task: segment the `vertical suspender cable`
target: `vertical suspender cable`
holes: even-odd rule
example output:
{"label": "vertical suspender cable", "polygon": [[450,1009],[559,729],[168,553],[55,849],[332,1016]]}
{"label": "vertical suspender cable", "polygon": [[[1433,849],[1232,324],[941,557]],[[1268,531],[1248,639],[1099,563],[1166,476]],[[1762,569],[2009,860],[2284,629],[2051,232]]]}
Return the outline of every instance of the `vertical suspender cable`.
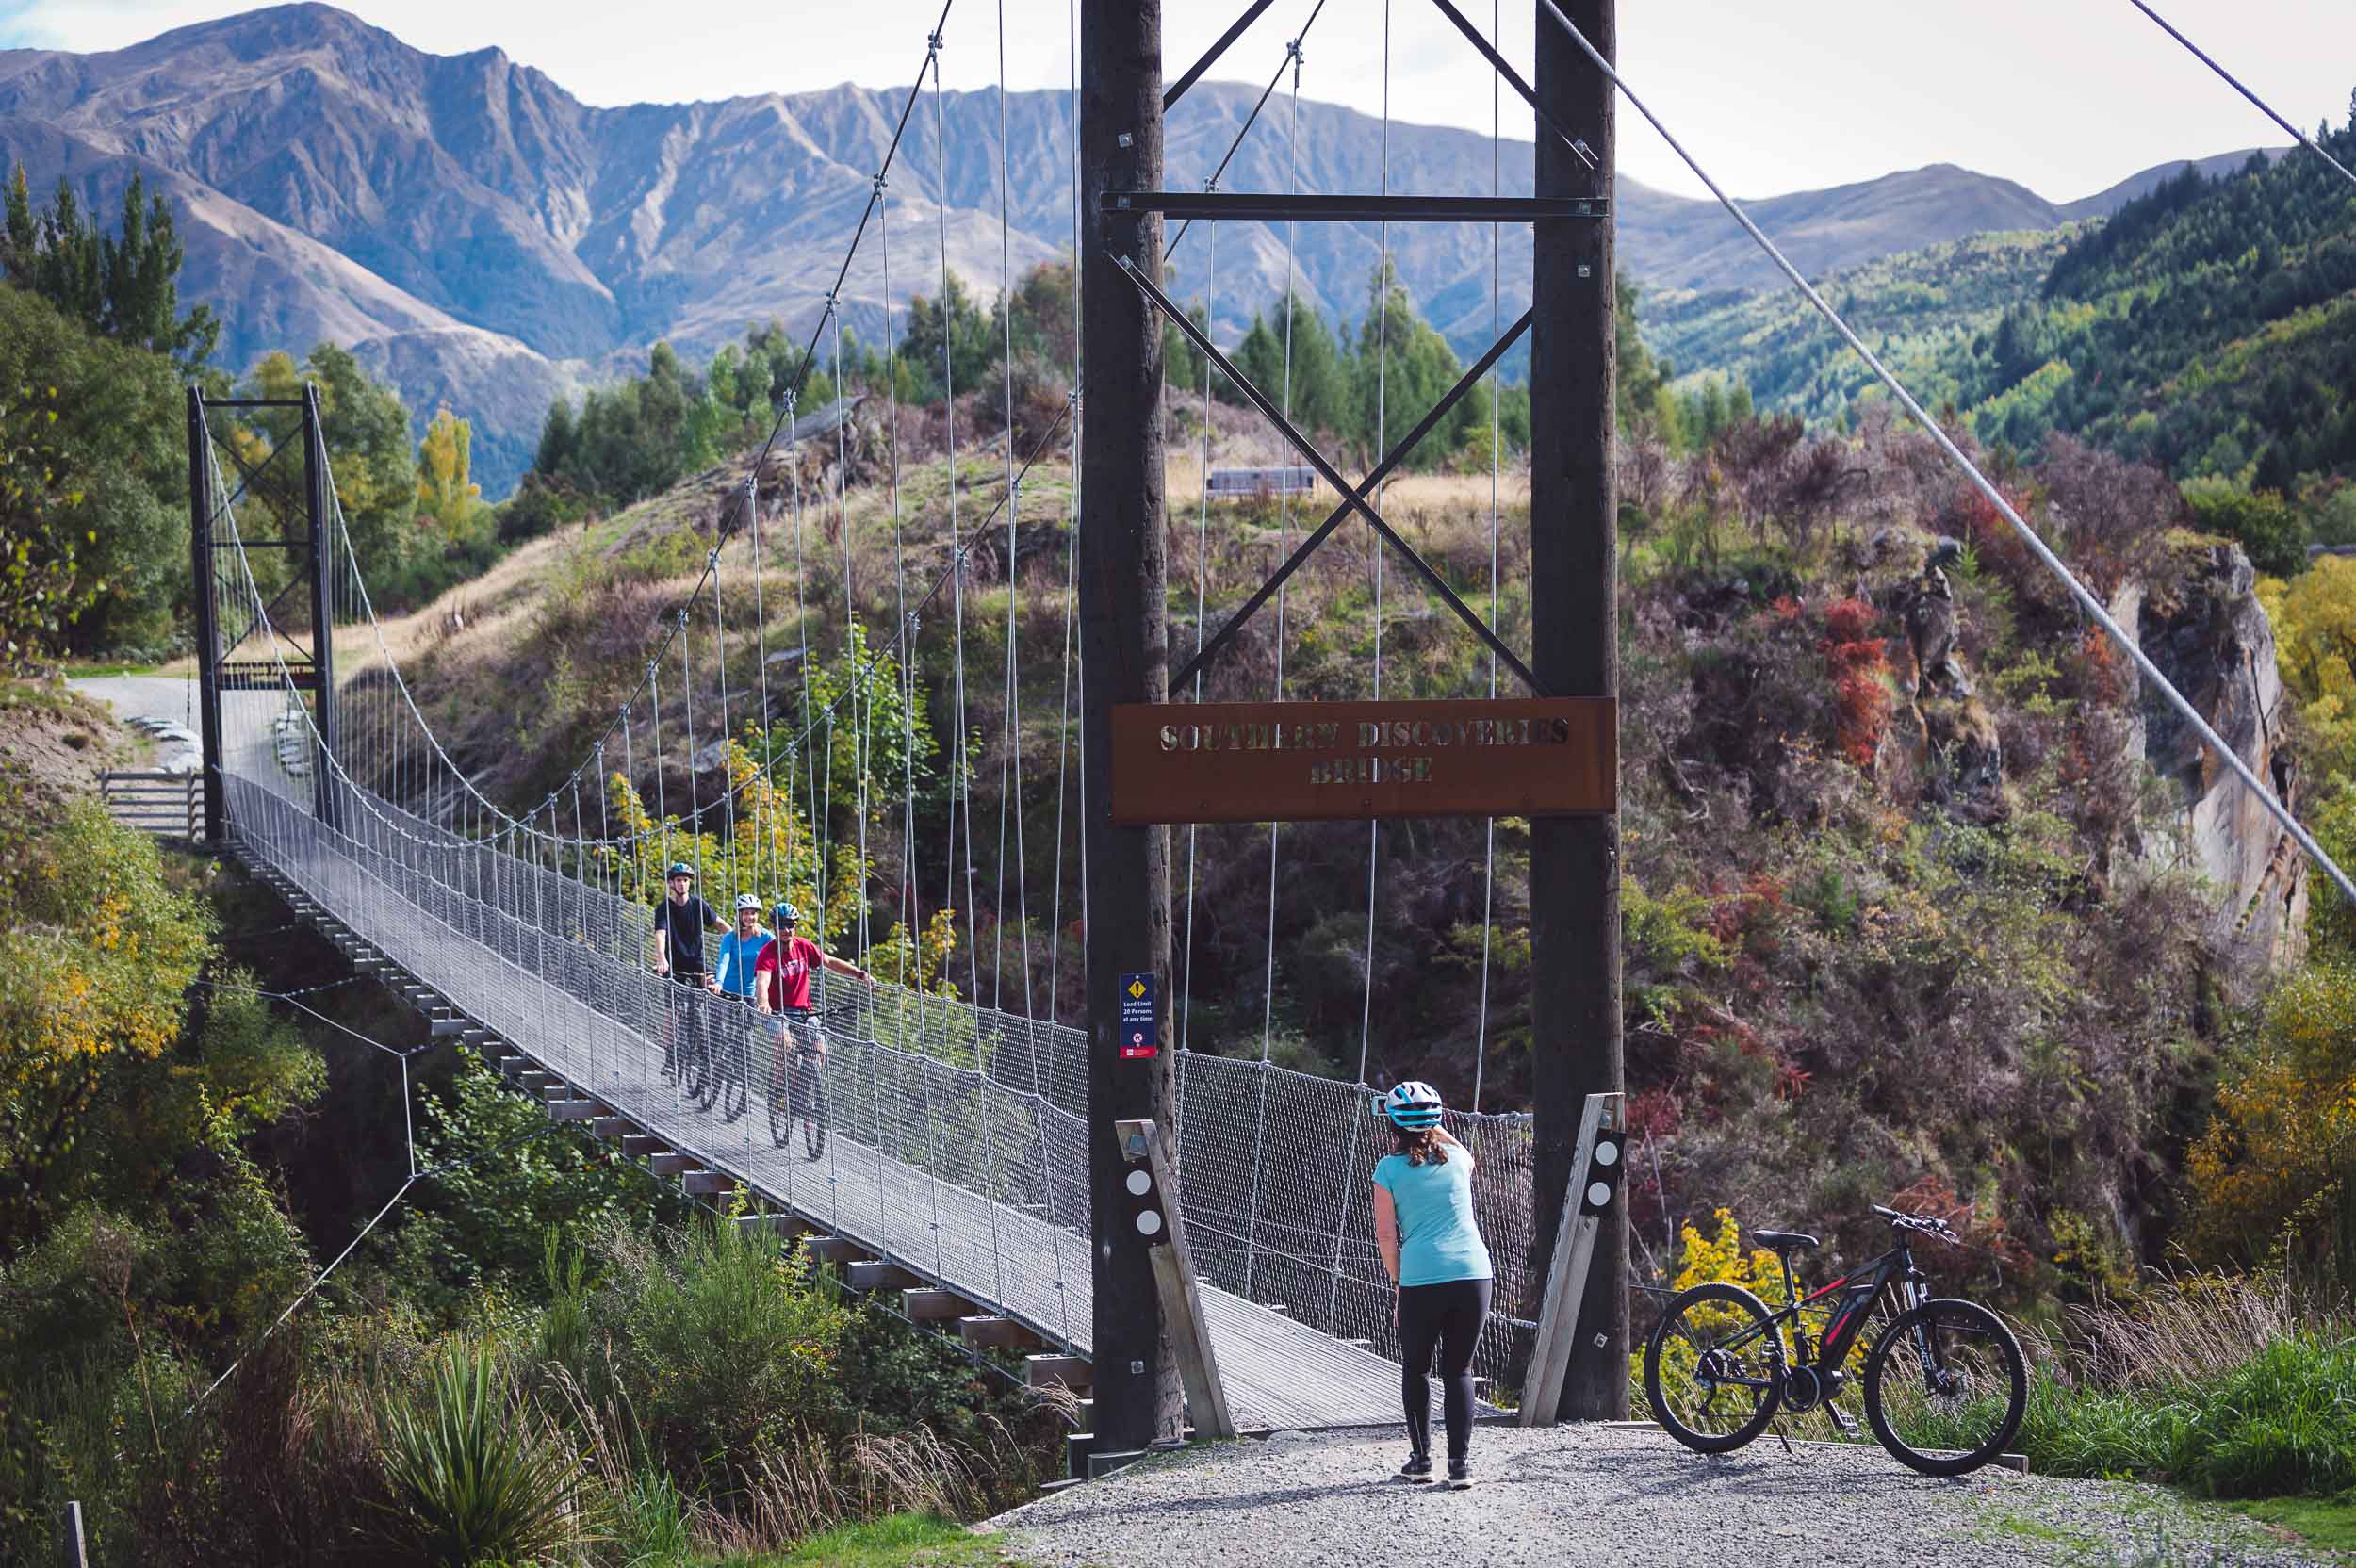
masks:
{"label": "vertical suspender cable", "polygon": [[[1378,864],[1381,823],[1379,818],[1369,821],[1361,1053],[1355,1081],[1360,1087],[1366,1086],[1371,1038],[1371,1006],[1376,933]],[[1349,1195],[1355,1173],[1365,1117],[1350,1117],[1350,1135],[1339,1171],[1340,1184],[1329,1272],[1329,1302],[1325,1325],[1331,1331],[1337,1316],[1343,1246],[1352,1210]],[[1380,225],[1376,296],[1378,364],[1375,452],[1386,450],[1387,377],[1387,326],[1392,285],[1388,251],[1388,220]],[[1375,541],[1371,552],[1373,568],[1373,698],[1381,700],[1384,566],[1384,550]],[[1389,195],[1389,116],[1391,3],[1383,0],[1381,172],[1383,195]]]}
{"label": "vertical suspender cable", "polygon": [[[1369,820],[1361,1050],[1355,1081],[1366,1084],[1371,1037],[1371,1007],[1377,924],[1377,885],[1381,820]],[[1381,222],[1377,276],[1378,381],[1374,452],[1386,450],[1387,405],[1387,326],[1392,285],[1388,253],[1388,222]],[[1383,694],[1383,592],[1385,553],[1379,541],[1371,541],[1373,629],[1372,697],[1379,702]],[[1389,116],[1391,3],[1385,0],[1383,9],[1381,159],[1382,194],[1389,195],[1390,121]],[[1353,1118],[1351,1148],[1354,1158],[1358,1120]],[[1336,1254],[1338,1258],[1339,1232],[1337,1227]],[[1374,498],[1379,508],[1381,491]]]}
{"label": "vertical suspender cable", "polygon": [[659,660],[649,660],[647,666],[647,682],[651,696],[652,733],[650,741],[650,759],[654,769],[657,797],[656,821],[660,845],[656,889],[664,887],[672,856],[670,841],[671,819],[667,811],[664,776],[665,771],[661,728],[661,706],[659,691]]}
{"label": "vertical suspender cable", "polygon": [[[1207,355],[1203,358],[1202,415],[1195,609],[1195,654],[1198,662],[1206,637],[1207,519],[1212,454],[1213,368]],[[1186,831],[1186,915],[1182,950],[1185,976],[1178,996],[1179,1051],[1185,1053],[1189,1041],[1199,825],[1188,823]],[[1215,220],[1209,226],[1206,286],[1207,311],[1215,323],[1219,225]],[[1192,701],[1203,701],[1203,677],[1199,668],[1193,681]],[[1215,186],[1215,176],[1206,182],[1206,190]]]}
{"label": "vertical suspender cable", "polygon": [[[1081,318],[1078,281],[1082,258],[1081,197],[1077,139],[1078,81],[1076,0],[1068,0],[1069,103],[1073,106],[1073,134],[1069,166],[1071,171],[1072,360],[1068,396],[1071,412],[1068,456],[1069,490],[1064,592],[1063,687],[1058,730],[1055,844],[1051,917],[1049,1010],[1051,1022],[1058,1017],[1060,971],[1062,872],[1065,833],[1067,763],[1071,753],[1076,545],[1080,520],[1080,494],[1084,477],[1079,460],[1081,399],[1079,341]],[[1084,947],[1087,939],[1085,891],[1085,837],[1083,833],[1081,924]]]}
{"label": "vertical suspender cable", "polygon": [[[1268,1063],[1272,1043],[1272,1008],[1280,824],[1269,823],[1269,861],[1266,972],[1261,1062]],[[1286,220],[1284,311],[1283,411],[1289,420],[1291,414],[1296,220]],[[1298,38],[1288,46],[1292,63],[1291,122],[1288,166],[1288,195],[1299,195],[1299,106],[1302,57]],[[1275,643],[1275,701],[1284,701],[1284,656],[1287,631],[1287,589],[1281,584],[1277,596],[1277,620]],[[1279,485],[1280,532],[1277,554],[1280,559],[1288,552],[1290,486]]]}
{"label": "vertical suspender cable", "polygon": [[[748,506],[757,624],[757,672],[760,707],[757,727],[761,739],[761,770],[766,797],[755,797],[756,829],[754,879],[768,890],[761,895],[765,905],[775,896],[782,896],[783,878],[777,849],[785,830],[778,809],[779,797],[775,786],[770,730],[771,723],[763,577],[765,564],[761,542],[758,466],[748,480]],[[769,855],[769,874],[764,880],[759,863],[764,845]],[[789,433],[789,463],[797,455],[793,434]],[[794,418],[790,402],[786,413],[789,428]]]}
{"label": "vertical suspender cable", "polygon": [[690,610],[684,603],[677,612],[678,638],[680,653],[686,771],[690,798],[686,828],[693,850],[696,883],[694,896],[704,897],[707,879],[703,862],[703,825],[700,815],[698,769],[695,762],[697,732],[694,716],[692,666],[688,628]]}
{"label": "vertical suspender cable", "polygon": [[745,889],[740,874],[735,817],[736,792],[730,750],[731,730],[726,668],[726,647],[720,560],[725,539],[714,542],[710,568],[714,602],[714,657],[720,717],[719,741],[724,793],[723,830],[727,836],[728,877],[732,892],[741,893]]}
{"label": "vertical suspender cable", "polygon": [[946,249],[946,213],[949,200],[941,85],[936,47],[929,60],[933,80],[938,190],[937,208],[940,269],[940,318],[942,329],[942,401],[947,449],[954,641],[955,737],[950,809],[950,859],[946,903],[955,903],[958,866],[957,842],[961,817],[964,841],[965,904],[968,930],[970,996],[977,1004],[980,997],[977,913],[974,907],[973,851],[970,804],[972,785],[969,770],[963,608],[964,551],[958,522],[958,475],[956,427],[954,360],[955,327]]}
{"label": "vertical suspender cable", "polygon": [[[1481,961],[1471,1110],[1478,1115],[1483,1088],[1491,974],[1496,818],[1485,818]],[[1489,623],[1497,625],[1500,589],[1498,550],[1500,448],[1502,443],[1500,372],[1493,368],[1489,379],[1492,397],[1491,439],[1490,557],[1491,569]],[[1499,74],[1491,72],[1493,109],[1492,152],[1492,196],[1500,194],[1501,101]],[[1492,341],[1501,331],[1499,283],[1499,227],[1494,221],[1490,226],[1491,256]],[[1498,688],[1498,662],[1493,649],[1489,661],[1489,696],[1494,701]],[[1499,0],[1493,0],[1491,47],[1496,48],[1498,32]]]}
{"label": "vertical suspender cable", "polygon": [[1000,312],[1003,325],[1002,371],[1006,418],[1005,444],[1006,537],[1006,579],[1008,596],[1006,644],[1005,754],[1002,762],[997,929],[993,1005],[997,1005],[995,986],[1003,983],[1003,965],[1006,820],[1009,795],[1013,806],[1017,895],[1025,1018],[1034,1017],[1030,972],[1029,932],[1022,812],[1021,729],[1017,712],[1019,698],[1017,525],[1020,498],[1014,463],[1015,426],[1012,379],[1014,287],[1010,263],[1008,200],[1007,90],[1005,63],[1005,0],[999,0],[999,78],[998,82],[1002,285]]}
{"label": "vertical suspender cable", "polygon": [[[898,401],[896,344],[887,324],[885,335],[890,454],[889,478],[895,580],[895,606],[900,637],[898,694],[903,713],[903,789],[901,839],[901,923],[905,939],[898,983],[903,987],[922,984],[920,935],[921,896],[918,890],[914,793],[913,727],[916,710],[915,648],[917,631],[908,612],[906,577],[906,547],[900,465],[900,406]],[[887,222],[882,230],[887,323],[890,318],[890,276]],[[908,972],[911,961],[917,963],[913,979]]]}
{"label": "vertical suspender cable", "polygon": [[[1266,1170],[1265,1149],[1269,1086],[1280,824],[1269,823],[1268,921],[1263,1036],[1256,1086],[1252,1177],[1245,1227],[1245,1298],[1250,1298],[1256,1281],[1256,1222]],[[1291,417],[1296,221],[1286,220],[1284,311],[1285,319],[1283,375],[1283,413]],[[1302,54],[1298,35],[1287,46],[1292,67],[1288,166],[1288,193],[1299,195],[1299,108]],[[1275,700],[1284,701],[1284,651],[1286,633],[1286,591],[1280,584],[1275,645]],[[1289,485],[1280,485],[1280,558],[1288,553]]]}

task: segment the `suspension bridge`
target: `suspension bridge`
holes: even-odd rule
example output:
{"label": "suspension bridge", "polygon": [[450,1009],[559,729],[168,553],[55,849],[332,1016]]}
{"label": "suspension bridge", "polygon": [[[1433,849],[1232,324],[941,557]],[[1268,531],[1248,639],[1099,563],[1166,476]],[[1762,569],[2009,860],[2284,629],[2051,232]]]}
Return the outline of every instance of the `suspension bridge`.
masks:
{"label": "suspension bridge", "polygon": [[[770,691],[772,612],[791,602],[798,657],[810,669],[804,563],[810,530],[848,516],[847,461],[832,464],[833,494],[805,494],[799,449],[847,438],[841,408],[796,416],[810,374],[830,352],[839,388],[854,270],[892,300],[894,162],[911,136],[946,170],[940,60],[953,3],[924,40],[923,61],[772,434],[714,527],[702,578],[663,619],[642,675],[597,740],[543,801],[520,811],[486,796],[431,724],[378,614],[344,521],[313,394],[287,439],[256,466],[190,393],[191,492],[199,605],[205,832],[546,1102],[701,1195],[744,1194],[757,1221],[904,1295],[909,1316],[958,1321],[977,1346],[1031,1347],[1043,1377],[1135,1394],[1165,1325],[1121,1273],[1140,1243],[1107,1224],[1108,1130],[1113,1115],[1163,1121],[1216,1366],[1236,1425],[1263,1429],[1385,1424],[1398,1418],[1391,1289],[1376,1249],[1367,1047],[1381,821],[1369,821],[1366,892],[1367,1016],[1347,1080],[1291,1071],[1257,1054],[1186,1050],[1198,841],[1185,834],[1183,927],[1170,932],[1172,851],[1109,819],[1104,719],[1113,700],[1202,699],[1204,668],[1263,603],[1274,602],[1276,698],[1284,697],[1285,580],[1336,528],[1361,519],[1489,652],[1467,698],[1497,698],[1503,676],[1540,694],[1612,696],[1608,352],[1597,352],[1585,403],[1562,416],[1583,431],[1593,472],[1533,475],[1532,518],[1564,506],[1582,519],[1579,550],[1547,554],[1535,525],[1535,649],[1528,663],[1498,635],[1497,508],[1489,507],[1492,577],[1485,607],[1461,599],[1382,517],[1383,481],[1528,333],[1534,390],[1609,333],[1610,6],[1539,3],[1540,67],[1534,88],[1498,55],[1488,30],[1439,0],[1466,42],[1528,103],[1540,130],[1538,193],[1225,196],[1161,191],[1159,116],[1270,8],[1257,0],[1195,68],[1164,89],[1133,5],[1089,5],[1125,61],[1083,68],[1078,8],[1072,20],[1074,87],[1083,99],[1070,148],[1073,252],[1073,393],[1062,417],[1020,451],[1010,430],[995,507],[978,520],[947,495],[948,560],[907,547],[896,368],[888,366],[890,619],[864,628],[865,662],[826,701]],[[1288,288],[1284,384],[1255,388],[1159,289],[1160,214],[1205,224],[1204,266],[1215,291],[1221,228],[1227,222],[1283,223],[1287,286],[1301,221],[1483,223],[1489,231],[1495,345],[1433,409],[1395,435],[1379,395],[1377,447],[1387,454],[1354,484],[1291,423]],[[1534,1113],[1479,1113],[1495,903],[1495,831],[1483,865],[1481,1060],[1452,1131],[1476,1152],[1476,1203],[1501,1273],[1475,1370],[1501,1396],[1520,1381],[1563,1198],[1569,1089],[1617,1086],[1617,947],[1609,818],[1568,824],[1549,863],[1563,878],[1542,890],[1533,855],[1536,935],[1566,956],[1540,977],[1541,1024],[1592,1016],[1594,1084],[1542,1076]],[[651,970],[647,867],[685,854],[731,886],[822,906],[847,876],[856,906],[851,940],[865,955],[892,913],[904,934],[955,910],[967,925],[962,994],[817,975],[828,1137],[820,1148],[777,1134],[800,1069],[734,999],[705,995]],[[1210,635],[1199,564],[1193,647],[1171,679],[1163,590],[1159,355],[1167,318],[1344,499],[1296,539],[1292,486],[1278,497],[1284,566]],[[1062,521],[1062,710],[1053,802],[1025,800],[1015,592],[1002,629],[984,628],[967,608],[972,556],[1002,536],[1011,582],[1024,484],[1034,464],[1058,449],[1074,476]],[[920,844],[913,673],[920,638],[944,649],[959,741],[968,734],[969,676],[1002,683],[1001,822],[977,835],[964,744],[950,747],[947,842]],[[1065,925],[1067,842],[1088,939],[1090,1018],[1056,1016],[1055,950],[1034,956],[1025,832],[1055,834],[1049,931]],[[305,450],[306,577],[240,530],[239,512],[281,450]],[[2319,864],[2347,880],[1942,433],[1955,462]],[[1172,978],[1158,1004],[1179,1050],[1116,1058],[1104,980],[1135,968]],[[1020,999],[982,1005],[977,912],[988,870],[1000,936],[1019,933]],[[1510,326],[1497,299],[1496,253],[1504,227],[1531,225],[1540,259],[1537,300]],[[1587,1298],[1604,1305],[1594,1355],[1581,1350],[1607,1391],[1625,1377],[1625,1276],[1608,1260]],[[934,234],[900,220],[945,298],[950,277],[944,176]],[[1323,2],[1305,3],[1262,106],[1288,75],[1298,105],[1305,49]],[[1272,1015],[1282,837],[1270,825],[1266,1013]],[[615,825],[616,784],[653,779],[651,825]],[[1383,551],[1375,552],[1371,695],[1383,694]],[[1007,290],[1006,93],[997,94],[1002,288]],[[864,762],[897,750],[901,799],[875,799]],[[1843,335],[1841,321],[1731,200],[1725,204]],[[827,765],[845,737],[860,765],[846,787]],[[1014,409],[1012,312],[1006,311],[1005,408]],[[804,809],[815,842],[795,843],[780,824]],[[842,565],[843,638],[861,616]],[[1938,428],[1851,335],[1903,405]],[[768,483],[766,459],[781,446],[792,483]],[[716,743],[766,732],[758,757]],[[1558,383],[1540,414],[1579,402]]]}

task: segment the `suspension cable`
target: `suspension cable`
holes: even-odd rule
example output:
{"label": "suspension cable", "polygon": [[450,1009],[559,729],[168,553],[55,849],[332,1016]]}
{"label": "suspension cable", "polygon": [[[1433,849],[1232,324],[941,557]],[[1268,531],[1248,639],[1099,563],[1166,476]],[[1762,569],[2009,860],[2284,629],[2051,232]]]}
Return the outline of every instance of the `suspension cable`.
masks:
{"label": "suspension cable", "polygon": [[1542,0],[1545,8],[1574,42],[1671,148],[1808,301],[1855,351],[1906,410],[2079,604],[2152,682],[2222,762],[2235,774],[2315,865],[2324,871],[2351,901],[2356,903],[2356,885],[2188,700],[2176,688],[1972,460],[1764,233],[1742,204],[1726,193],[1552,0]]}
{"label": "suspension cable", "polygon": [[2322,159],[2351,184],[2356,184],[2356,174],[2283,116],[2163,17],[2145,0],[2128,0],[2141,12],[2301,145]]}

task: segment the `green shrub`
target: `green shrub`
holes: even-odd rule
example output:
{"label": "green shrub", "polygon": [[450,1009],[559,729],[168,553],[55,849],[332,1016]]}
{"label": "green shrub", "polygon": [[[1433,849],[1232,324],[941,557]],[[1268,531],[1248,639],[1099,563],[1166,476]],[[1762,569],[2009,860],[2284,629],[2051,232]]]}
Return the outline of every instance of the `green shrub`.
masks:
{"label": "green shrub", "polygon": [[2335,1496],[2356,1485],[2356,1344],[2331,1317],[2304,1316],[2279,1279],[2195,1275],[2146,1290],[2131,1308],[2107,1302],[2071,1312],[2070,1341],[2050,1333],[2035,1336],[2029,1397],[2018,1441],[2037,1472],[2067,1477],[2166,1479],[2220,1497]]}
{"label": "green shrub", "polygon": [[384,1462],[390,1501],[383,1506],[384,1536],[412,1560],[443,1568],[471,1568],[483,1563],[535,1563],[583,1541],[589,1534],[580,1510],[586,1472],[528,1400],[521,1397],[485,1346],[451,1346],[435,1363],[420,1394],[390,1396],[384,1411]]}
{"label": "green shrub", "polygon": [[2356,1484],[2356,1346],[2300,1333],[2264,1346],[2232,1375],[2198,1394],[2174,1467],[2176,1478],[2216,1496],[2334,1495]]}
{"label": "green shrub", "polygon": [[2169,1390],[2103,1390],[2074,1387],[2064,1381],[2049,1364],[2033,1366],[2021,1428],[2016,1441],[2037,1473],[2069,1477],[2115,1479],[2144,1478],[2162,1473],[2181,1446],[2188,1408]]}
{"label": "green shrub", "polygon": [[801,1266],[781,1257],[774,1238],[749,1233],[741,1227],[693,1222],[684,1228],[672,1250],[660,1250],[615,1230],[602,1237],[604,1285],[594,1299],[591,1321],[600,1361],[577,1372],[586,1387],[613,1380],[635,1411],[648,1446],[677,1477],[710,1478],[786,1444],[796,1429],[838,1425],[830,1379],[845,1315]]}

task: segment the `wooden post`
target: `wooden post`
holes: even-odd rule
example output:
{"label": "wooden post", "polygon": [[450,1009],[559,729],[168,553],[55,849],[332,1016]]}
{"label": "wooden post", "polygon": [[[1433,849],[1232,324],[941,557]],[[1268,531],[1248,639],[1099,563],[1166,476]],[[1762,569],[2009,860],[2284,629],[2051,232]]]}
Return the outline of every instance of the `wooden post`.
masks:
{"label": "wooden post", "polygon": [[[1124,1119],[1115,1128],[1131,1173],[1124,1178],[1123,1229],[1147,1238],[1163,1320],[1176,1354],[1196,1433],[1200,1437],[1235,1437],[1236,1430],[1224,1393],[1184,1231],[1179,1188],[1172,1160],[1154,1121]],[[1156,1217],[1149,1226],[1138,1217],[1149,1212]],[[1141,1192],[1135,1184],[1138,1173],[1146,1179]]]}
{"label": "wooden post", "polygon": [[1111,712],[1115,704],[1163,701],[1168,688],[1161,325],[1115,256],[1158,270],[1163,231],[1158,214],[1099,211],[1102,192],[1158,188],[1163,171],[1159,0],[1083,0],[1078,139],[1084,225],[1079,261],[1083,325],[1080,529],[1076,543],[1081,644],[1083,816],[1090,1197],[1096,1437],[1103,1449],[1131,1451],[1181,1438],[1180,1373],[1147,1240],[1127,1224],[1122,1183],[1129,1167],[1115,1140],[1115,1121],[1134,1118],[1172,1125],[1177,1099],[1170,1053],[1123,1055],[1120,1027],[1122,975],[1156,976],[1152,1005],[1160,1040],[1169,1040],[1170,874],[1167,828],[1114,825],[1110,816]]}
{"label": "wooden post", "polygon": [[[1587,1099],[1571,1175],[1562,1209],[1519,1413],[1520,1426],[1550,1426],[1556,1422],[1572,1353],[1583,1326],[1579,1315],[1595,1250],[1595,1244],[1606,1216],[1619,1209],[1624,1097],[1616,1094],[1591,1094]],[[1602,1186],[1607,1194],[1601,1205],[1585,1200],[1592,1186]],[[1598,1167],[1598,1144],[1608,1144],[1612,1156]]]}
{"label": "wooden post", "polygon": [[219,846],[223,837],[224,803],[221,722],[218,666],[221,655],[213,563],[209,435],[202,387],[189,385],[187,397],[188,429],[192,580],[202,760],[204,841]]}
{"label": "wooden post", "polygon": [[[1530,384],[1532,428],[1545,435],[1532,446],[1530,586],[1533,608],[1533,671],[1559,696],[1617,696],[1616,493],[1612,470],[1615,279],[1612,223],[1544,222],[1535,225]],[[1617,815],[1532,820],[1530,867],[1535,1222],[1532,1279],[1547,1279],[1585,1097],[1624,1089]],[[1534,195],[1612,197],[1615,90],[1551,16],[1548,0],[1537,0],[1533,88],[1540,105],[1596,158],[1593,171],[1572,146],[1542,126],[1536,139]],[[1599,1224],[1579,1320],[1595,1327],[1573,1348],[1560,1413],[1575,1419],[1618,1419],[1627,1413],[1627,1231],[1622,1204]],[[1615,0],[1562,0],[1564,12],[1606,58],[1615,58]]]}

